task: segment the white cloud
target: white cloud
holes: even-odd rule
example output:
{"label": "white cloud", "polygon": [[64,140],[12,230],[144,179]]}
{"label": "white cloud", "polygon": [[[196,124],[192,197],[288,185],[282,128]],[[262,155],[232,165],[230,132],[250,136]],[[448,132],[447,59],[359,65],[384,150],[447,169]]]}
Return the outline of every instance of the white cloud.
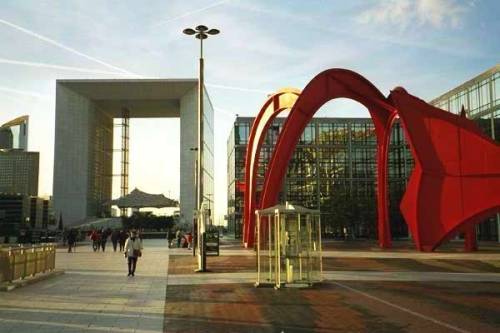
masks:
{"label": "white cloud", "polygon": [[5,64],[25,66],[32,67],[40,68],[61,70],[68,71],[86,73],[93,74],[110,75],[119,76],[130,75],[125,73],[119,72],[104,71],[95,69],[82,68],[80,67],[68,66],[52,64],[37,62],[23,61],[11,59],[0,58],[0,64]]}
{"label": "white cloud", "polygon": [[0,19],[0,24],[3,24],[9,27],[29,35],[35,38],[57,47],[58,47],[72,53],[85,58],[117,71],[122,72],[126,74],[134,75],[135,74],[116,66],[110,64],[101,60],[86,54],[47,37],[28,29],[3,19]]}
{"label": "white cloud", "polygon": [[184,18],[188,16],[202,12],[224,4],[228,2],[230,0],[223,0],[218,2],[217,2],[201,8],[199,8],[195,10],[189,11],[174,17],[172,17],[161,22],[154,24],[155,27],[161,26],[173,21]]}
{"label": "white cloud", "polygon": [[468,10],[467,6],[460,4],[454,0],[389,0],[380,2],[362,13],[357,17],[357,21],[364,24],[388,24],[398,26],[404,29],[410,26],[424,26],[438,28],[442,28],[447,27],[456,28],[461,26],[463,17]]}
{"label": "white cloud", "polygon": [[35,92],[24,90],[17,89],[9,87],[1,86],[0,87],[0,91],[2,92],[11,93],[28,97],[40,99],[51,100],[52,98],[51,96]]}

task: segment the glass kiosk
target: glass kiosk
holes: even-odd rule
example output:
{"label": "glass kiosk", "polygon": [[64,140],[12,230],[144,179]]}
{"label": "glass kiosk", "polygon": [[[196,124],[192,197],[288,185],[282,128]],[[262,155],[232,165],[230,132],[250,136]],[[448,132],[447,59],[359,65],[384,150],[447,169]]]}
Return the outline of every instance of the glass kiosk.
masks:
{"label": "glass kiosk", "polygon": [[293,206],[287,203],[284,205],[279,205],[256,211],[257,280],[254,286],[273,285],[276,290],[283,286],[311,286],[322,279],[322,258],[320,212],[299,206]]}

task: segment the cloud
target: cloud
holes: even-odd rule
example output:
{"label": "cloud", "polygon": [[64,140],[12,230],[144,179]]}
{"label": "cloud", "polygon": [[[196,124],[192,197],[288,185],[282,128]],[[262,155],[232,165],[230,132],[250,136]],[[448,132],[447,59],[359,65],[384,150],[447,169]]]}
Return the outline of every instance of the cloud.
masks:
{"label": "cloud", "polygon": [[87,59],[95,62],[112,69],[126,74],[135,75],[135,74],[130,72],[126,70],[113,65],[86,54],[63,44],[56,41],[33,31],[3,19],[0,19],[0,23],[31,36],[47,43],[65,50],[74,54],[78,55]]}
{"label": "cloud", "polygon": [[454,0],[389,0],[382,1],[360,14],[357,18],[357,22],[364,24],[391,24],[405,29],[411,26],[430,26],[436,28],[443,28],[447,27],[456,28],[460,27],[462,23],[463,17],[468,10],[467,6],[458,3]]}
{"label": "cloud", "polygon": [[195,10],[189,11],[177,16],[173,17],[172,17],[161,22],[155,23],[154,26],[157,27],[167,24],[172,21],[174,21],[195,14],[211,9],[215,7],[220,6],[228,2],[230,0],[221,0],[223,1],[216,2],[204,7]]}
{"label": "cloud", "polygon": [[0,86],[0,90],[1,92],[12,93],[25,96],[39,99],[52,100],[52,97],[48,95],[42,94],[41,93],[17,89],[3,86]]}
{"label": "cloud", "polygon": [[217,108],[219,107],[214,107],[214,111],[221,115],[225,116],[226,117],[229,119],[234,120],[234,119],[237,115],[237,113],[229,111],[225,109]]}
{"label": "cloud", "polygon": [[0,63],[3,64],[17,65],[24,66],[40,68],[52,69],[68,71],[84,73],[95,74],[107,75],[122,76],[129,76],[129,74],[121,72],[104,71],[100,70],[84,68],[79,67],[67,66],[51,64],[36,62],[23,61],[1,58],[0,59]]}
{"label": "cloud", "polygon": [[268,94],[273,91],[271,89],[267,90],[257,89],[242,87],[230,86],[215,84],[206,83],[205,86],[213,88],[232,90],[238,91],[255,93],[262,94]]}

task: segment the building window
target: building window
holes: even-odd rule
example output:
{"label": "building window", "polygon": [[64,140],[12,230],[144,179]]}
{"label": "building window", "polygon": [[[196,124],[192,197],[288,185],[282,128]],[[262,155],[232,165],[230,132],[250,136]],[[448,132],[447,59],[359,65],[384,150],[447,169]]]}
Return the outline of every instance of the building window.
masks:
{"label": "building window", "polygon": [[249,134],[249,130],[250,126],[249,123],[236,123],[235,128],[235,144],[244,144],[248,143]]}
{"label": "building window", "polygon": [[315,143],[315,124],[313,123],[309,123],[305,128],[300,138],[299,144],[311,144]]}

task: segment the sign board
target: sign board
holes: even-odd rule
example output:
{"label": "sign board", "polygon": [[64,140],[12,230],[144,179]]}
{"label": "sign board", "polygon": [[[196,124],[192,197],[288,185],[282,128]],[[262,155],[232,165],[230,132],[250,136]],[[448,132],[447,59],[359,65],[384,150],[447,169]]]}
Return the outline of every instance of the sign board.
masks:
{"label": "sign board", "polygon": [[206,231],[205,236],[205,247],[206,255],[209,256],[219,256],[219,232],[216,228]]}

